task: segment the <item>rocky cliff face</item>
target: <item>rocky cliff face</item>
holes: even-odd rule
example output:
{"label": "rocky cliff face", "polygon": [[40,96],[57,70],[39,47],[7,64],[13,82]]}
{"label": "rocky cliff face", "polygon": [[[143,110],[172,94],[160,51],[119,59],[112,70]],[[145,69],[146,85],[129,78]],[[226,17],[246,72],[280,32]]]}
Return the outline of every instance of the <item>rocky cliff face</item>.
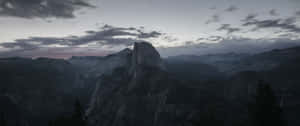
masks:
{"label": "rocky cliff face", "polygon": [[[3,111],[9,113],[16,113],[14,108],[8,109],[5,107],[1,106],[5,103],[10,103],[9,100],[13,101],[11,104],[14,104],[19,110],[19,114],[12,114],[11,117],[17,117],[19,115],[25,116],[28,121],[28,125],[34,126],[37,125],[46,125],[47,121],[63,113],[67,112],[71,112],[73,109],[69,106],[72,106],[74,101],[76,97],[82,98],[83,94],[87,94],[81,92],[88,92],[83,88],[78,86],[84,85],[83,79],[82,81],[79,76],[80,73],[75,70],[77,69],[67,62],[68,61],[43,58],[36,59],[14,58],[9,58],[5,59],[0,59],[0,83],[0,95],[2,99],[7,97],[8,100],[0,101],[0,114]],[[16,120],[14,122],[19,124],[21,126],[26,125]],[[12,107],[12,105],[7,105],[8,107]]]}
{"label": "rocky cliff face", "polygon": [[121,67],[117,69],[110,75],[103,75],[100,79],[91,101],[90,108],[86,111],[89,119],[89,123],[94,126],[155,126],[180,125],[192,123],[188,121],[195,117],[196,117],[198,109],[197,104],[201,103],[201,99],[197,99],[202,95],[194,88],[180,84],[177,80],[169,76],[167,72],[164,69],[163,64],[158,52],[149,43],[136,43],[132,52],[131,63],[129,67]]}
{"label": "rocky cliff face", "polygon": [[70,59],[69,60],[70,63],[78,68],[82,69],[80,70],[85,74],[83,75],[90,78],[92,77],[93,78],[98,77],[104,74],[111,74],[114,69],[120,67],[128,67],[131,61],[130,56],[131,58],[132,52],[133,51],[127,48],[117,53],[103,57],[73,57]]}
{"label": "rocky cliff face", "polygon": [[140,43],[135,43],[134,46],[132,58],[132,69],[137,68],[135,67],[142,66],[155,67],[163,69],[163,65],[162,60],[160,57],[160,55],[152,45],[148,43],[144,42]]}
{"label": "rocky cliff face", "polygon": [[[147,43],[135,43],[133,50],[125,49],[117,53],[103,57],[74,57],[69,60],[62,60],[42,58],[35,59],[13,58],[0,59],[0,114],[4,113],[9,122],[15,125],[18,119],[22,126],[38,126],[45,125],[50,120],[54,119],[58,116],[68,114],[72,112],[75,99],[78,97],[85,108],[88,102],[90,105],[87,110],[88,120],[91,126],[168,126],[221,125],[230,126],[240,124],[243,119],[247,124],[247,107],[249,99],[253,98],[258,80],[264,79],[271,84],[277,94],[281,96],[281,104],[288,115],[288,122],[291,122],[291,126],[299,126],[300,122],[297,120],[300,110],[297,106],[299,103],[299,96],[300,82],[298,77],[300,68],[299,47],[283,50],[275,50],[270,52],[254,55],[242,62],[242,65],[235,64],[235,61],[242,61],[242,57],[237,60],[237,55],[226,55],[202,57],[190,57],[187,59],[178,59],[185,62],[169,60],[174,63],[179,63],[170,68],[170,64],[164,65],[159,54],[151,44]],[[239,73],[225,80],[196,81],[200,78],[208,78],[207,75],[217,76],[217,70],[206,65],[193,64],[193,62],[207,60],[207,59],[213,63],[231,63],[238,71],[251,70],[258,70],[267,65],[274,67],[270,63],[280,64],[275,69],[255,72],[250,71]],[[190,76],[197,79],[190,81],[186,79]],[[194,61],[187,65],[185,60]],[[246,61],[251,61],[249,65],[243,63],[249,63]],[[173,75],[178,75],[176,79]],[[209,71],[208,73],[200,74]]]}
{"label": "rocky cliff face", "polygon": [[125,67],[119,68],[114,71],[112,75],[106,76],[102,76],[98,84],[93,96],[90,108],[87,112],[89,120],[92,125],[101,125],[105,126],[118,125],[153,125],[155,118],[157,112],[160,104],[164,104],[167,84],[157,83],[165,78],[164,73],[161,69],[162,63],[160,57],[158,53],[150,44],[146,43],[135,43],[133,53],[131,59],[130,67]]}

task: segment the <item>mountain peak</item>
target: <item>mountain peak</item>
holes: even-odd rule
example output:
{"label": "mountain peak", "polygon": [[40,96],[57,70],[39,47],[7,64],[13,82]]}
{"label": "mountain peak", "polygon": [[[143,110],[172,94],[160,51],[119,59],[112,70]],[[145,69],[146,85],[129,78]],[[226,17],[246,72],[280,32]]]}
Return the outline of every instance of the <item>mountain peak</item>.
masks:
{"label": "mountain peak", "polygon": [[128,49],[130,48],[126,48],[117,53],[118,54],[122,55],[123,54],[127,55],[133,52],[131,51],[133,50]]}
{"label": "mountain peak", "polygon": [[150,43],[144,42],[138,42],[134,43],[134,46],[132,58],[132,63],[133,67],[140,66],[156,67],[163,68],[163,63],[159,53],[158,52]]}

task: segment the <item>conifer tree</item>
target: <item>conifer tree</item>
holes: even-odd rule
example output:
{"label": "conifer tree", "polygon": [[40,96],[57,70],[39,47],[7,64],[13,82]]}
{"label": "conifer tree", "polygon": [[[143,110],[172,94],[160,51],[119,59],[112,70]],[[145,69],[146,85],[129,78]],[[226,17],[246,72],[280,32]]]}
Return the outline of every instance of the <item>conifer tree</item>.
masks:
{"label": "conifer tree", "polygon": [[72,119],[74,123],[75,121],[74,126],[85,126],[86,124],[86,119],[84,113],[84,111],[78,99],[76,99],[74,107],[74,112],[72,116]]}
{"label": "conifer tree", "polygon": [[7,125],[7,121],[6,121],[4,113],[2,112],[0,115],[0,126],[6,126]]}
{"label": "conifer tree", "polygon": [[262,81],[260,81],[257,88],[254,103],[249,106],[250,120],[252,125],[255,126],[284,126],[284,122],[282,118],[282,111],[276,97],[269,84],[266,83]]}

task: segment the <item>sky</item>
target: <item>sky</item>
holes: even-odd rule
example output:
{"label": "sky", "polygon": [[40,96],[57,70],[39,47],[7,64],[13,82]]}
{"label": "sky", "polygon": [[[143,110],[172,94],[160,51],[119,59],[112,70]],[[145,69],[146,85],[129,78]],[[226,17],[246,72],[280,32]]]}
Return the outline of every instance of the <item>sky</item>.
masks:
{"label": "sky", "polygon": [[[300,0],[0,0],[0,57],[22,56],[23,57],[40,57],[67,58],[74,55],[78,55],[82,56],[89,55],[101,56],[110,54],[131,46],[135,42],[146,41],[152,43],[160,52],[164,56],[191,54],[197,55],[209,53],[223,53],[236,51],[246,53],[255,50],[264,51],[264,49],[281,48],[298,45],[300,41]],[[250,50],[244,47],[249,47],[250,44],[252,48]]]}

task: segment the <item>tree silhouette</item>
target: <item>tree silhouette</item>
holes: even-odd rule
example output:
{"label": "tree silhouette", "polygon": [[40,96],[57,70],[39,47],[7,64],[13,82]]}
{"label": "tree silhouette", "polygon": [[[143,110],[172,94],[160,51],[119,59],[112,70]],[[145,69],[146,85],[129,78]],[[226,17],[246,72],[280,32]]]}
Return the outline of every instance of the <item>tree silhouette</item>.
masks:
{"label": "tree silhouette", "polygon": [[216,111],[218,110],[217,106],[213,104],[209,104],[205,109],[199,109],[202,111],[199,111],[198,116],[195,116],[198,118],[194,118],[187,120],[194,126],[224,126],[224,121],[221,117],[223,113],[221,112]]}
{"label": "tree silhouette", "polygon": [[255,126],[283,126],[284,124],[284,122],[282,118],[282,111],[277,101],[276,97],[269,84],[266,83],[262,81],[260,81],[256,90],[256,94],[254,103],[249,105],[250,120],[252,125]]}
{"label": "tree silhouette", "polygon": [[54,126],[53,123],[53,121],[49,121],[48,124],[48,126]]}
{"label": "tree silhouette", "polygon": [[48,126],[86,126],[86,118],[84,114],[84,111],[78,99],[76,99],[74,106],[74,110],[72,114],[73,115],[67,116],[60,116],[56,119],[53,121],[49,121]]}
{"label": "tree silhouette", "polygon": [[6,126],[7,124],[7,120],[6,122],[5,116],[3,112],[1,112],[0,117],[0,126]]}
{"label": "tree silhouette", "polygon": [[73,112],[72,118],[73,122],[76,122],[72,125],[75,126],[85,126],[86,124],[86,118],[84,114],[84,111],[81,105],[79,100],[77,99],[76,98],[74,109],[74,114]]}

